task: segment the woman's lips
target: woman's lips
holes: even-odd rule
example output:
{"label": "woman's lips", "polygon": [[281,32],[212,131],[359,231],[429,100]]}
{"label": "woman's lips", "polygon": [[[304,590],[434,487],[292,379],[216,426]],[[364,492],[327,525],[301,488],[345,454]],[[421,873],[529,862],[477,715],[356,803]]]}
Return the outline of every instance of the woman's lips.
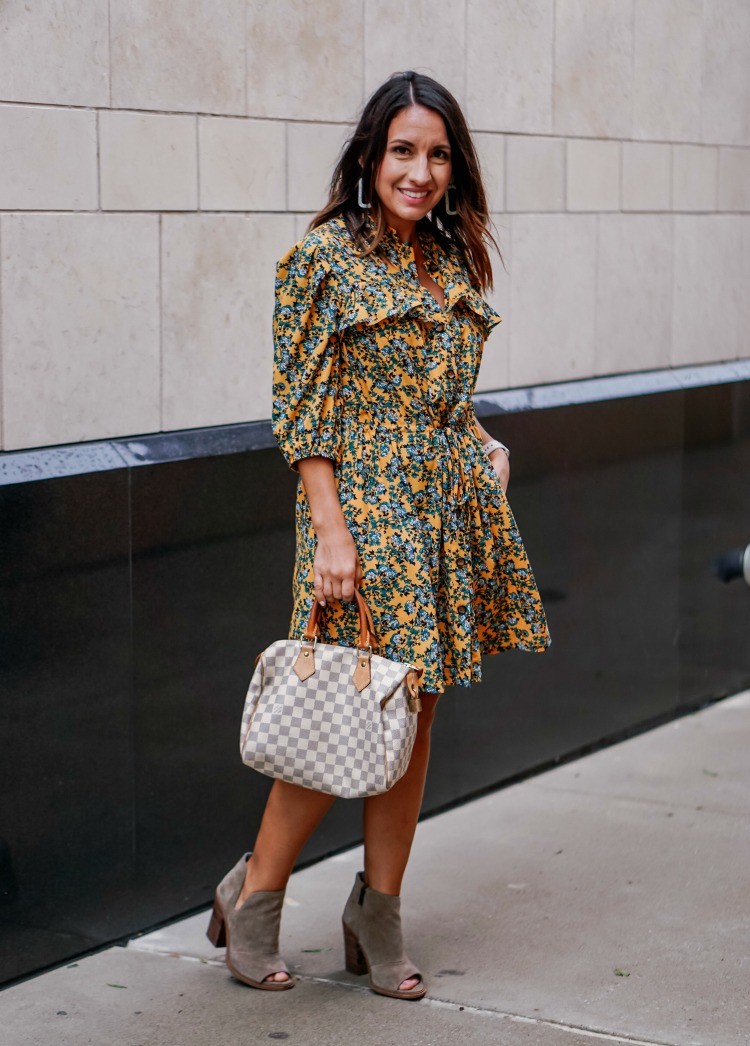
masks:
{"label": "woman's lips", "polygon": [[[405,199],[413,203],[421,203],[428,197],[429,193],[428,191],[407,190],[400,188],[398,190]],[[415,196],[411,194],[415,192]]]}

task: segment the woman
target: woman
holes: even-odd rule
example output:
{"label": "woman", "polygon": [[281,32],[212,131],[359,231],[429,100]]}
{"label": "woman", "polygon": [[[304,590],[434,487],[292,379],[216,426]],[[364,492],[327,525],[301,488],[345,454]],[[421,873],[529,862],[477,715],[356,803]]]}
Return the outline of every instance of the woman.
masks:
{"label": "woman", "polygon": [[[325,607],[323,641],[354,646],[359,634],[354,589],[361,586],[371,608],[384,656],[423,668],[418,734],[408,770],[390,791],[364,800],[365,869],[358,875],[343,914],[348,970],[369,973],[373,991],[401,999],[419,999],[427,992],[420,972],[404,955],[399,912],[401,886],[421,806],[436,701],[447,685],[467,686],[481,679],[480,655],[514,647],[541,652],[550,644],[545,616],[529,564],[505,496],[509,475],[509,451],[478,424],[471,401],[486,336],[500,319],[478,293],[491,285],[487,206],[474,147],[459,105],[446,89],[427,76],[408,71],[391,78],[371,96],[334,172],[329,201],[304,238],[278,262],[276,286],[273,427],[288,464],[299,473],[296,514],[297,545],[291,637],[302,636],[314,597]],[[303,846],[328,809],[333,797],[275,780],[252,855],[245,855],[219,885],[210,936],[218,944],[227,928],[227,964],[236,978],[261,989],[282,990],[295,984],[278,952],[279,921],[286,883]]]}

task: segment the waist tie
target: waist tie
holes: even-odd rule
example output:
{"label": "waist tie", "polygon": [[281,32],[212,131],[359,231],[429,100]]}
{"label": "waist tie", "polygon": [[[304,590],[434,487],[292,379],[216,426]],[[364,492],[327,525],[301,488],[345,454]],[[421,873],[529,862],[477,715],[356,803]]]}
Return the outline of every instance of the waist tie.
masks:
{"label": "waist tie", "polygon": [[467,417],[459,415],[448,419],[444,424],[432,416],[432,423],[435,440],[440,449],[437,465],[440,481],[442,508],[444,512],[463,508],[472,497],[473,485],[473,478],[466,462],[465,449],[468,430]]}
{"label": "waist tie", "polygon": [[405,406],[404,401],[389,402],[380,399],[374,402],[344,401],[341,406],[342,417],[383,424],[403,439],[405,426],[416,425],[426,439],[431,442],[436,452],[433,458],[426,456],[425,463],[434,480],[436,488],[437,510],[442,514],[459,509],[473,498],[474,480],[471,471],[471,458],[467,445],[474,427],[469,420],[468,405],[461,403],[441,418],[432,405],[416,399]]}

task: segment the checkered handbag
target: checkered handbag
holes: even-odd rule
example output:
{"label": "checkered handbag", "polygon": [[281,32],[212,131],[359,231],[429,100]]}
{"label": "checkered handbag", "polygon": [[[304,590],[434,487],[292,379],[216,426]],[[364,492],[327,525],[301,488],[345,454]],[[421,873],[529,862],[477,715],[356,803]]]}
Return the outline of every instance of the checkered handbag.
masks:
{"label": "checkered handbag", "polygon": [[416,734],[421,668],[393,661],[372,652],[377,645],[370,609],[359,591],[355,591],[359,611],[360,631],[358,648],[318,643],[320,606],[315,600],[303,638],[275,641],[259,655],[248,690],[241,724],[240,751],[244,763],[266,775],[343,798],[356,798],[385,792],[391,788],[407,769]]}

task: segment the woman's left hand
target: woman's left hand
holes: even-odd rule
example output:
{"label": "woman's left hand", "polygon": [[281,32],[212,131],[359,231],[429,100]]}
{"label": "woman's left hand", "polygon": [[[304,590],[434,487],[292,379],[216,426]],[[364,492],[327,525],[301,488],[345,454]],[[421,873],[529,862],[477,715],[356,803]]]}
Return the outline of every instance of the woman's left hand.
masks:
{"label": "woman's left hand", "polygon": [[505,493],[507,491],[510,473],[510,468],[508,455],[501,449],[496,449],[491,455],[489,460],[500,482]]}

